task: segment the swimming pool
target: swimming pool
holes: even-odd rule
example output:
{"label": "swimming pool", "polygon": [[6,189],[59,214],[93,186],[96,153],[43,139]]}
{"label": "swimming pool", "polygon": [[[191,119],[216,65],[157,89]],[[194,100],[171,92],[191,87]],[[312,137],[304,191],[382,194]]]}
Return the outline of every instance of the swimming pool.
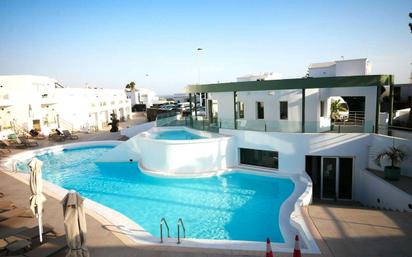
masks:
{"label": "swimming pool", "polygon": [[[159,221],[164,216],[170,224],[172,237],[177,237],[175,228],[178,218],[183,218],[188,238],[205,239],[230,240],[263,241],[269,236],[273,242],[284,242],[279,226],[279,213],[281,205],[292,193],[294,189],[294,183],[289,179],[253,175],[237,172],[207,178],[185,179],[160,178],[146,175],[139,170],[136,163],[102,163],[97,165],[94,161],[113,147],[101,146],[99,147],[86,147],[49,153],[37,156],[43,163],[43,178],[66,189],[74,189],[86,197],[122,213],[137,223],[154,236],[159,237]],[[19,163],[18,168],[24,171],[28,170],[25,164]]]}
{"label": "swimming pool", "polygon": [[190,132],[185,130],[168,130],[170,131],[165,131],[157,132],[154,137],[155,139],[166,140],[193,140],[206,138],[201,136]]}

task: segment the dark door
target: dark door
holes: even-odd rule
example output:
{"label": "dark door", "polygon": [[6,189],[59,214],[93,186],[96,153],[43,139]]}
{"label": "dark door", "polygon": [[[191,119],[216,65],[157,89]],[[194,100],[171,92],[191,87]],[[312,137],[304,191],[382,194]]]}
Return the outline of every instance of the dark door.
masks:
{"label": "dark door", "polygon": [[349,200],[352,199],[352,190],[353,170],[352,172],[353,166],[353,160],[354,159],[350,158],[341,157],[340,159],[339,157],[339,176],[338,189],[338,193],[339,199],[345,199]]}
{"label": "dark door", "polygon": [[321,156],[306,156],[305,161],[307,174],[311,177],[312,181],[313,189],[313,197],[316,198],[320,198],[321,196],[321,160],[322,160]]}

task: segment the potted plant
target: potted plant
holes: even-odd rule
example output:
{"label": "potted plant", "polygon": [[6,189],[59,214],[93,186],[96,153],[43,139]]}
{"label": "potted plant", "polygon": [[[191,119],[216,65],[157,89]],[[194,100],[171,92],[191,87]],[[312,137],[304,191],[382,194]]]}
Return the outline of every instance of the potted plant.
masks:
{"label": "potted plant", "polygon": [[387,150],[380,153],[376,156],[375,161],[377,165],[381,167],[382,163],[382,160],[387,159],[389,160],[391,165],[385,166],[384,169],[384,175],[386,179],[391,180],[398,180],[400,179],[401,171],[400,167],[396,166],[398,165],[405,159],[407,158],[407,154],[405,150],[403,150],[398,147],[392,146],[387,149]]}

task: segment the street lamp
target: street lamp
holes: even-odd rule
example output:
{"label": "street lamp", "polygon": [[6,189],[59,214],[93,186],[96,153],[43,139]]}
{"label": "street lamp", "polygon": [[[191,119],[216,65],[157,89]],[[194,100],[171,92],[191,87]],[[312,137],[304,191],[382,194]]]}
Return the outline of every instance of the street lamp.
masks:
{"label": "street lamp", "polygon": [[197,66],[198,70],[198,84],[200,84],[200,51],[203,51],[203,48],[199,48],[201,47],[197,48],[197,64],[198,68]]}

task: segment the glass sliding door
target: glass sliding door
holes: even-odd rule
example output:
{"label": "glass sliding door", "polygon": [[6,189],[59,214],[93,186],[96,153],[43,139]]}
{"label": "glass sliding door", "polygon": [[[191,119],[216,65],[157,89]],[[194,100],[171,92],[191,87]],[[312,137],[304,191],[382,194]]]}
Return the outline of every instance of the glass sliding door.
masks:
{"label": "glass sliding door", "polygon": [[353,181],[353,157],[322,157],[322,161],[321,198],[324,199],[335,199],[350,200],[352,199]]}
{"label": "glass sliding door", "polygon": [[336,199],[337,197],[336,193],[337,165],[337,158],[335,157],[323,157],[322,164],[322,198],[327,199]]}

